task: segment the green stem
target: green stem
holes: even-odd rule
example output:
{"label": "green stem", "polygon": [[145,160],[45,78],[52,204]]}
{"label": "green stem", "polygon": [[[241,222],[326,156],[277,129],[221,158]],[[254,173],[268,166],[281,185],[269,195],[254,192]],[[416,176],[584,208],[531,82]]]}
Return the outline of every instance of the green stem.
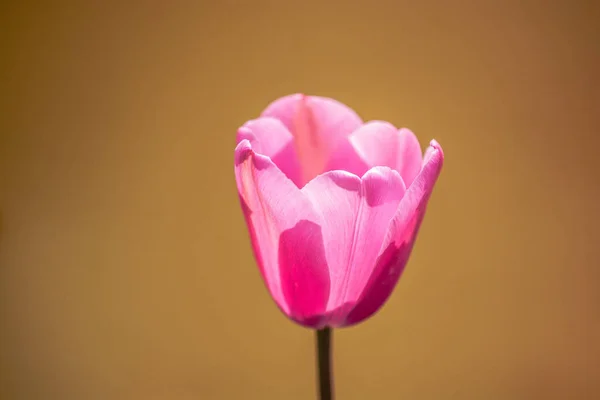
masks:
{"label": "green stem", "polygon": [[327,327],[316,331],[316,344],[318,367],[319,393],[319,400],[333,400],[333,394],[332,370],[331,355],[331,329]]}

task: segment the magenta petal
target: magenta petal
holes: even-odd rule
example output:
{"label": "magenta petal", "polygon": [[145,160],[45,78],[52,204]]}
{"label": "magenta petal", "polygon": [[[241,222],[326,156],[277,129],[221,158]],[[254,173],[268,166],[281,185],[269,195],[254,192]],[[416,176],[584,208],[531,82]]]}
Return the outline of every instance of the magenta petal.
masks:
{"label": "magenta petal", "polygon": [[324,171],[331,154],[342,140],[362,124],[360,117],[349,107],[333,99],[315,96],[307,96],[300,94],[294,94],[279,99],[269,105],[261,115],[265,117],[272,117],[280,120],[289,130],[293,134],[297,155],[303,170],[302,183],[304,184]]}
{"label": "magenta petal", "polygon": [[328,270],[321,227],[315,223],[307,220],[301,220],[293,227],[282,232],[279,241],[279,262],[283,294],[291,311],[290,316],[297,322],[303,325],[320,328],[325,312],[325,307],[329,296],[330,286]]}
{"label": "magenta petal", "polygon": [[[420,145],[415,135],[409,130],[405,128],[398,130],[390,123],[379,121],[371,121],[366,123],[354,132],[348,139],[352,146],[368,167],[379,166],[387,166],[398,171],[401,175],[406,185],[409,186],[422,167],[422,155]],[[356,163],[352,157],[348,157],[350,164]]]}
{"label": "magenta petal", "polygon": [[326,244],[325,250],[330,272],[331,288],[327,309],[330,314],[327,324],[332,327],[344,324],[345,314],[358,299],[370,276],[390,222],[396,211],[405,191],[405,187],[401,177],[397,172],[386,167],[377,167],[367,172],[362,179],[343,171],[331,171],[317,177],[306,185],[302,190],[311,201],[317,212],[321,214],[323,222],[322,229],[323,239]]}
{"label": "magenta petal", "polygon": [[421,223],[423,219],[428,201],[441,170],[444,158],[443,149],[433,140],[430,148],[427,152],[427,161],[423,168],[405,194],[393,219],[382,246],[375,268],[364,289],[355,307],[349,314],[345,322],[346,326],[355,324],[371,316],[386,302],[404,269],[409,257]]}
{"label": "magenta petal", "polygon": [[265,156],[269,157],[286,176],[299,186],[300,182],[301,172],[295,150],[293,136],[282,122],[274,118],[264,117],[249,121],[238,130],[237,137],[237,144],[245,139],[249,140],[254,151]]}
{"label": "magenta petal", "polygon": [[273,298],[281,310],[291,318],[301,324],[310,325],[324,313],[330,287],[328,270],[320,232],[322,222],[308,199],[277,167],[269,158],[254,152],[249,140],[242,140],[235,149],[235,171],[238,190],[252,242],[252,246],[264,280]]}

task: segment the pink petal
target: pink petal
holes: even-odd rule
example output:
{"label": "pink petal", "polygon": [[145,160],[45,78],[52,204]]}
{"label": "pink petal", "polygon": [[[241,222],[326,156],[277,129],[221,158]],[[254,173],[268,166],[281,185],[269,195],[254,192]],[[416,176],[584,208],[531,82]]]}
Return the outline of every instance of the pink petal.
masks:
{"label": "pink petal", "polygon": [[261,115],[265,117],[273,117],[279,119],[289,130],[295,138],[296,151],[303,171],[301,182],[304,184],[316,176],[324,172],[328,159],[341,140],[347,136],[361,125],[362,121],[354,111],[345,105],[333,99],[315,96],[307,96],[300,94],[294,94],[279,99],[269,105]]}
{"label": "pink petal", "polygon": [[[398,171],[408,188],[421,169],[422,165],[422,155],[420,145],[415,135],[409,130],[405,128],[398,130],[390,123],[379,121],[371,121],[366,123],[354,132],[348,139],[357,156],[363,160],[368,169],[374,166],[387,166]],[[344,158],[349,164],[346,168],[353,168],[357,163],[356,158],[348,148],[340,147],[348,153]]]}
{"label": "pink petal", "polygon": [[331,289],[327,309],[330,313],[328,326],[336,326],[343,323],[348,304],[354,304],[358,299],[370,276],[390,222],[405,191],[404,183],[397,172],[386,167],[377,167],[367,172],[362,179],[343,171],[331,171],[317,177],[306,185],[301,191],[310,199],[316,211],[323,217],[322,231],[331,280]]}
{"label": "pink petal", "polygon": [[278,259],[280,270],[280,276],[283,294],[290,309],[290,317],[301,325],[317,328],[322,328],[322,318],[325,313],[327,300],[330,292],[330,280],[321,226],[306,219],[301,219],[293,227],[282,232],[280,236]]}
{"label": "pink petal", "polygon": [[437,142],[431,141],[431,150],[427,150],[428,158],[427,162],[412,184],[407,190],[393,219],[384,241],[374,270],[360,297],[356,306],[348,315],[345,322],[346,326],[355,324],[374,314],[385,302],[389,297],[399,278],[408,260],[421,223],[423,219],[428,201],[441,170],[444,158],[443,151]]}
{"label": "pink petal", "polygon": [[262,117],[248,122],[239,129],[237,135],[237,144],[245,139],[249,140],[254,151],[270,158],[284,174],[296,184],[300,184],[301,170],[295,150],[293,136],[282,122],[274,118]]}
{"label": "pink petal", "polygon": [[324,315],[330,287],[329,276],[321,234],[320,217],[314,210],[310,202],[292,181],[287,178],[268,157],[255,153],[249,140],[243,139],[235,149],[235,171],[238,191],[251,238],[253,249],[264,281],[274,300],[283,312],[298,323],[310,326],[320,324],[319,316]]}

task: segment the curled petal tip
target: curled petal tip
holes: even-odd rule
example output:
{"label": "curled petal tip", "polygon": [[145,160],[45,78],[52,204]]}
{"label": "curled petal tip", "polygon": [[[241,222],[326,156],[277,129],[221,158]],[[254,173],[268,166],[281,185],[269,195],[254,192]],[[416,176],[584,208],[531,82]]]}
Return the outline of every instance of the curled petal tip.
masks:
{"label": "curled petal tip", "polygon": [[235,164],[236,166],[244,162],[253,152],[252,146],[250,142],[246,137],[240,141],[236,147],[235,152]]}
{"label": "curled petal tip", "polygon": [[440,144],[434,139],[433,138],[430,142],[430,146],[436,150],[441,152],[443,155],[443,150]]}
{"label": "curled petal tip", "polygon": [[[238,127],[237,133],[236,140],[238,144],[243,140],[247,139],[250,142],[251,146],[256,146],[258,143],[256,134],[252,127],[256,120],[251,120],[242,125],[239,129]],[[256,148],[256,150],[260,152],[261,148]]]}
{"label": "curled petal tip", "polygon": [[439,153],[439,157],[442,162],[444,159],[444,153],[442,148],[440,144],[434,139],[430,140],[430,145],[426,152],[425,159],[424,161],[427,162],[430,160],[432,155],[436,153]]}
{"label": "curled petal tip", "polygon": [[388,174],[398,174],[397,171],[396,171],[391,168],[387,166],[375,166],[366,171],[361,177],[361,181],[371,177],[382,177]]}
{"label": "curled petal tip", "polygon": [[235,151],[237,153],[247,151],[252,151],[252,147],[251,143],[249,139],[242,139],[237,145]]}

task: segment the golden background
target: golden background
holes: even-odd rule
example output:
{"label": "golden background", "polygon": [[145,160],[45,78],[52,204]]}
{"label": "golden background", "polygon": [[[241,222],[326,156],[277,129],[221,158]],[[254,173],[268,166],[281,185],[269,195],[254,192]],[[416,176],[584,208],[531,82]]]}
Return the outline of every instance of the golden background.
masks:
{"label": "golden background", "polygon": [[236,1],[13,3],[2,6],[0,189],[0,399],[310,399],[315,397],[313,333],[287,322],[269,298],[254,263],[234,184],[233,157],[236,129],[277,97],[296,92],[334,97],[355,108],[364,119],[382,119],[413,129],[424,147],[433,137],[443,145],[447,159],[409,265],[392,298],[380,313],[360,326],[335,332],[335,385],[340,399],[600,399],[600,246],[598,242],[600,176],[596,160],[600,138],[600,4],[592,1],[343,1]]}

